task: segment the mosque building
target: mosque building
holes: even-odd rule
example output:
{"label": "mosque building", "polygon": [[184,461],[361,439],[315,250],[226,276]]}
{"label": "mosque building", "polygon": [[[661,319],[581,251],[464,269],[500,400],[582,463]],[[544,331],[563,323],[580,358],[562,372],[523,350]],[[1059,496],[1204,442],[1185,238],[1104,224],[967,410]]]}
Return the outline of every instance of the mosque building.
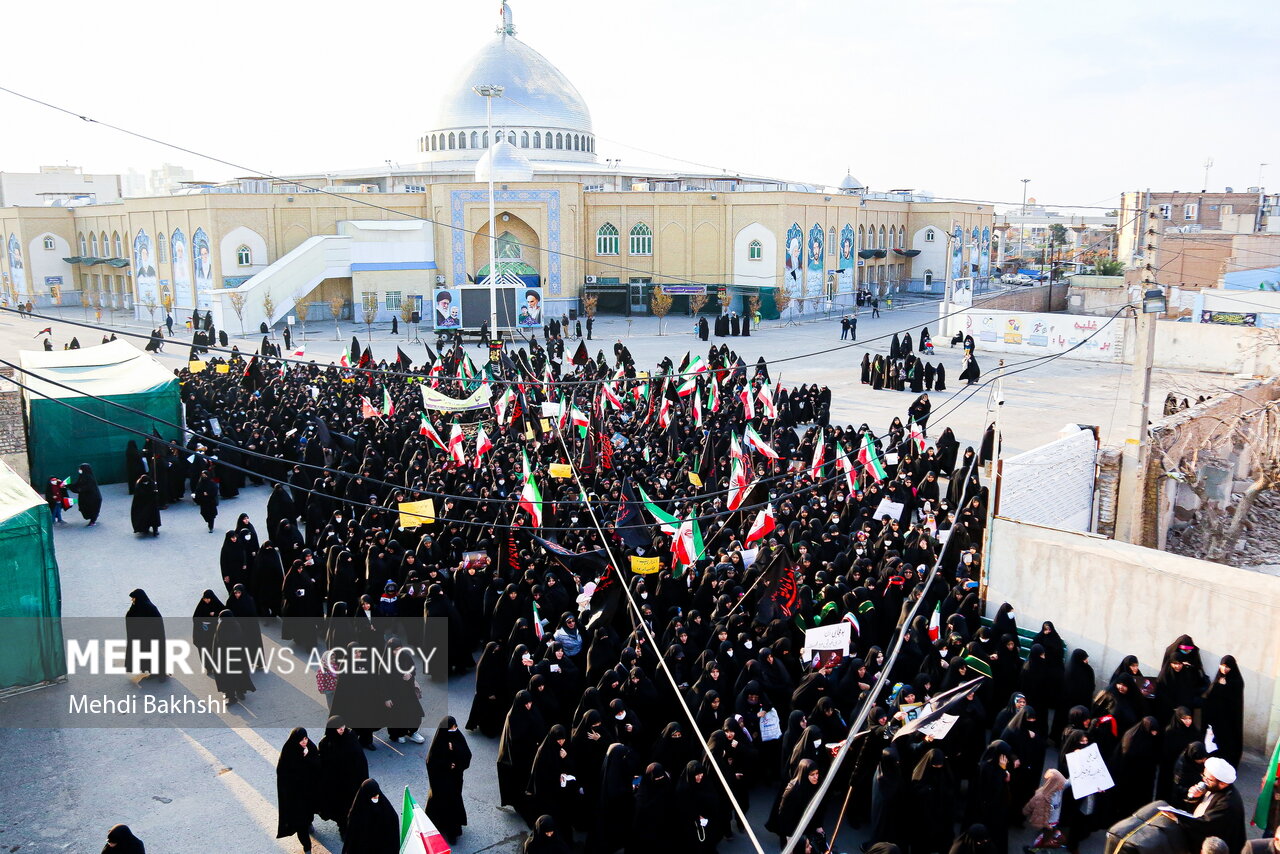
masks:
{"label": "mosque building", "polygon": [[[148,319],[212,309],[218,327],[250,329],[294,315],[313,322],[346,319],[384,321],[417,310],[424,324],[476,326],[488,316],[490,252],[498,259],[493,283],[507,295],[499,326],[534,325],[537,318],[514,310],[527,302],[555,315],[578,313],[583,295],[594,295],[601,314],[648,314],[654,285],[665,285],[675,296],[674,314],[686,309],[689,296],[705,292],[710,310],[746,311],[754,296],[764,318],[778,317],[776,293],[785,288],[789,314],[851,304],[858,288],[883,296],[905,290],[940,293],[947,274],[980,282],[989,275],[995,252],[992,206],[935,200],[913,191],[871,192],[850,175],[828,188],[737,174],[649,168],[599,158],[590,109],[570,79],[517,36],[510,6],[504,2],[497,32],[460,70],[415,144],[421,161],[411,165],[238,180],[221,185],[198,185],[174,194],[79,206],[0,208],[0,280],[7,300],[94,306]],[[489,181],[493,177],[495,240],[490,246]],[[503,88],[494,98],[477,92],[493,84]]]}

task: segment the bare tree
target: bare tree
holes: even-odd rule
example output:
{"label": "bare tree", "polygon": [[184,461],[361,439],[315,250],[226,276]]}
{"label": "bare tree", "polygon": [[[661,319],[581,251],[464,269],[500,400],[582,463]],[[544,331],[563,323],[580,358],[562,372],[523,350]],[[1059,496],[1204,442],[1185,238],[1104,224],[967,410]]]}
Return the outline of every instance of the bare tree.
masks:
{"label": "bare tree", "polygon": [[303,337],[305,341],[306,338],[306,324],[308,312],[308,306],[304,301],[309,294],[308,290],[304,288],[297,288],[291,295],[294,302],[294,311],[302,325]]}
{"label": "bare tree", "polygon": [[589,294],[582,297],[584,313],[589,318],[595,318],[598,305],[598,295],[594,294]]}
{"label": "bare tree", "polygon": [[234,292],[229,295],[228,299],[241,325],[241,336],[245,334],[243,318],[246,301],[246,295],[242,292]]}
{"label": "bare tree", "polygon": [[653,289],[651,301],[651,309],[653,314],[659,318],[659,335],[663,335],[664,321],[666,316],[672,307],[673,299],[660,285],[656,285]]}
{"label": "bare tree", "polygon": [[339,321],[342,315],[345,304],[345,300],[341,297],[333,297],[328,300],[328,305],[330,312],[335,324],[335,340],[341,341],[341,333],[339,325]]}
{"label": "bare tree", "polygon": [[405,329],[406,341],[409,337],[409,329],[416,306],[416,301],[413,294],[409,294],[406,298],[402,300],[399,313],[401,319],[405,325]]}
{"label": "bare tree", "polygon": [[778,309],[780,321],[784,317],[786,310],[790,305],[792,298],[790,292],[783,286],[774,290],[775,307]]}
{"label": "bare tree", "polygon": [[269,333],[272,328],[274,321],[275,302],[269,293],[263,295],[262,304],[265,316],[265,321],[268,327]]}
{"label": "bare tree", "polygon": [[747,298],[747,304],[753,324],[755,321],[760,309],[761,301],[760,297],[757,295],[753,295]]}
{"label": "bare tree", "polygon": [[708,296],[704,293],[694,295],[690,297],[689,303],[692,315],[696,318],[708,301]]}
{"label": "bare tree", "polygon": [[363,321],[365,322],[367,331],[367,337],[371,340],[372,335],[371,331],[371,327],[377,316],[377,307],[365,307],[363,310]]}
{"label": "bare tree", "polygon": [[728,287],[724,287],[720,292],[718,296],[718,300],[721,306],[722,312],[727,311],[731,305],[733,298]]}
{"label": "bare tree", "polygon": [[158,304],[154,296],[148,295],[142,304],[148,311],[152,323],[154,323],[154,315],[157,308]]}
{"label": "bare tree", "polygon": [[[1183,483],[1195,494],[1200,504],[1193,523],[1199,542],[1199,556],[1207,560],[1227,562],[1235,551],[1250,513],[1260,496],[1280,486],[1280,401],[1271,401],[1261,406],[1218,421],[1217,425],[1200,438],[1195,449],[1172,461],[1159,445],[1152,448],[1161,457],[1170,476]],[[1239,496],[1228,487],[1225,501],[1220,503],[1203,471],[1202,464],[1218,463],[1230,471],[1235,460],[1242,456],[1251,461],[1252,480]]]}

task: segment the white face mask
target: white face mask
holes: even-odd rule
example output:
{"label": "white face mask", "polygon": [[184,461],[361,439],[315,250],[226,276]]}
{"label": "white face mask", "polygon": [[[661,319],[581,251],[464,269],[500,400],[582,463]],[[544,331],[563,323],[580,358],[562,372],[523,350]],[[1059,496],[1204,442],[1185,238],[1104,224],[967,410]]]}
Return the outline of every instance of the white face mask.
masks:
{"label": "white face mask", "polygon": [[749,650],[752,649],[753,643],[749,640],[744,642],[744,647]]}
{"label": "white face mask", "polygon": [[623,720],[626,716],[625,712],[623,713],[619,713],[615,715],[615,719],[619,721]]}
{"label": "white face mask", "polygon": [[376,795],[371,797],[371,802],[377,804],[380,800],[380,796]]}

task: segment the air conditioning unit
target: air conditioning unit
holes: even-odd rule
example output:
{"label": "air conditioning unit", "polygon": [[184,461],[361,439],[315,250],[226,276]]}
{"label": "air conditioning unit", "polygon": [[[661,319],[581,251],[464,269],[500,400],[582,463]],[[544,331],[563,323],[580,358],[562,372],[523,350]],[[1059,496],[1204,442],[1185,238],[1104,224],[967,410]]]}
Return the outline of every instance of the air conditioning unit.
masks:
{"label": "air conditioning unit", "polygon": [[585,278],[585,283],[589,285],[593,285],[597,283],[597,277],[592,275],[586,275]]}
{"label": "air conditioning unit", "polygon": [[446,276],[437,274],[435,281],[437,285],[444,285],[446,281]]}

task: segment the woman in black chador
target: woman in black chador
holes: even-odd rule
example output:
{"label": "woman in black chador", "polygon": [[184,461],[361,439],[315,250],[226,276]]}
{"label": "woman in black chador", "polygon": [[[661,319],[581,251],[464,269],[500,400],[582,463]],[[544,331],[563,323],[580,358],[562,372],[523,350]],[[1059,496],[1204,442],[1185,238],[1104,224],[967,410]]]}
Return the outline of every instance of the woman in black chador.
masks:
{"label": "woman in black chador", "polygon": [[425,763],[429,787],[425,808],[426,814],[445,837],[450,845],[454,845],[467,823],[467,815],[462,795],[464,774],[471,763],[471,752],[464,736],[453,717],[447,716],[440,721],[426,755]]}
{"label": "woman in black chador", "polygon": [[150,475],[143,474],[135,483],[131,508],[131,520],[133,529],[136,534],[150,534],[158,537],[158,529],[161,525],[158,493]]}
{"label": "woman in black chador", "polygon": [[73,483],[68,484],[67,488],[72,492],[78,495],[78,505],[81,515],[87,522],[89,527],[95,526],[102,507],[102,498],[100,490],[90,465],[86,463],[79,466],[77,476]]}
{"label": "woman in black chador", "polygon": [[370,778],[363,782],[352,803],[348,813],[342,854],[398,854],[400,849],[399,830],[399,819],[395,808],[381,790],[376,780]]}
{"label": "woman in black chador", "polygon": [[300,727],[294,727],[281,751],[276,768],[278,807],[279,812],[277,838],[284,838],[296,834],[306,853],[311,850],[310,828],[319,803],[320,759],[317,746],[310,742],[306,730]]}
{"label": "woman in black chador", "polygon": [[342,717],[334,715],[328,719],[325,735],[319,744],[320,760],[320,797],[317,809],[321,818],[335,821],[341,833],[345,835],[347,816],[356,793],[368,775],[368,761],[353,731],[347,727]]}
{"label": "woman in black chador", "polygon": [[230,609],[224,609],[219,615],[211,652],[214,671],[213,676],[216,686],[224,695],[227,701],[233,703],[244,699],[246,693],[256,691],[250,672],[250,653],[243,629],[238,619]]}

